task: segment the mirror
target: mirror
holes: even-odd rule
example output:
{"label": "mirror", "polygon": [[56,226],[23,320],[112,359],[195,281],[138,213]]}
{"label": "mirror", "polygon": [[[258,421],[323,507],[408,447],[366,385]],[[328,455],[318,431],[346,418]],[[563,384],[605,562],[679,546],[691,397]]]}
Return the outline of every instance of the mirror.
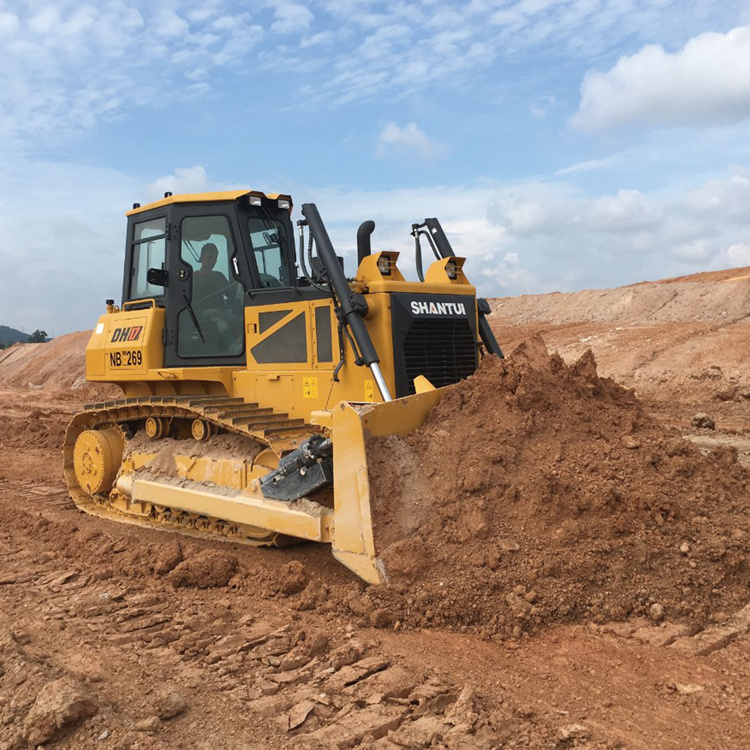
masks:
{"label": "mirror", "polygon": [[168,287],[168,273],[165,269],[150,268],[147,272],[147,283],[151,285],[164,287]]}

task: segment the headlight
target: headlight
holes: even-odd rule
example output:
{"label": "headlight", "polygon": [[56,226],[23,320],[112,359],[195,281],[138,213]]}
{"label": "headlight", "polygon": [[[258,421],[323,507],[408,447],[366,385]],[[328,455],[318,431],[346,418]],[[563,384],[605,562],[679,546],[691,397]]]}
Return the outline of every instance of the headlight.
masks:
{"label": "headlight", "polygon": [[391,276],[391,261],[389,257],[383,254],[379,259],[377,263],[377,267],[382,276]]}
{"label": "headlight", "polygon": [[458,272],[458,267],[454,261],[448,261],[445,266],[445,271],[449,279],[454,280],[457,278]]}

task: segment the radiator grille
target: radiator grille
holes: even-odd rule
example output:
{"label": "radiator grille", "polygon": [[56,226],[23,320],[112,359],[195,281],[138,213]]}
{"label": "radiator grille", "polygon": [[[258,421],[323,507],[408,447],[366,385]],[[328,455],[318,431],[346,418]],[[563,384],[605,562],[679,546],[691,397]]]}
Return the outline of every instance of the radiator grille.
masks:
{"label": "radiator grille", "polygon": [[455,383],[475,372],[477,353],[474,337],[469,321],[465,318],[423,318],[413,320],[404,340],[403,347],[409,395],[415,393],[413,380],[419,375],[424,375],[435,387],[441,387]]}

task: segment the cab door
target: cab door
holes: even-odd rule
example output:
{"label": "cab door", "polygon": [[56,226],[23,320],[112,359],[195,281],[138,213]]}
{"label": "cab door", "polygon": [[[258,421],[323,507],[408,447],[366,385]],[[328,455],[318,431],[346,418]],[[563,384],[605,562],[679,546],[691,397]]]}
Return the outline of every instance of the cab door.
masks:
{"label": "cab door", "polygon": [[245,286],[242,280],[248,278],[245,258],[238,241],[239,235],[232,205],[218,205],[212,209],[203,204],[199,207],[173,206],[169,214],[168,253],[168,285],[166,291],[165,361],[166,367],[187,366],[244,365],[246,361],[244,327]]}

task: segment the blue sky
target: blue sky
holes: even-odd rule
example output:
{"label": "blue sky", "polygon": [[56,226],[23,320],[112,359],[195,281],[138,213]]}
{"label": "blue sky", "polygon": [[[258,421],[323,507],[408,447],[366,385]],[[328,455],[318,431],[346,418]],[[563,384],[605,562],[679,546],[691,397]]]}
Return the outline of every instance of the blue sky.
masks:
{"label": "blue sky", "polygon": [[339,0],[230,2],[224,0],[57,2],[0,2],[0,323],[29,330],[40,327],[57,334],[93,326],[107,296],[119,297],[126,208],[164,193],[242,187],[292,193],[297,203],[316,201],[339,251],[351,258],[360,221],[376,219],[375,248],[402,249],[404,270],[411,271],[413,253],[408,231],[410,222],[437,214],[459,252],[469,257],[468,274],[486,297],[599,287],[750,263],[750,2],[643,0],[472,0],[468,2]]}

